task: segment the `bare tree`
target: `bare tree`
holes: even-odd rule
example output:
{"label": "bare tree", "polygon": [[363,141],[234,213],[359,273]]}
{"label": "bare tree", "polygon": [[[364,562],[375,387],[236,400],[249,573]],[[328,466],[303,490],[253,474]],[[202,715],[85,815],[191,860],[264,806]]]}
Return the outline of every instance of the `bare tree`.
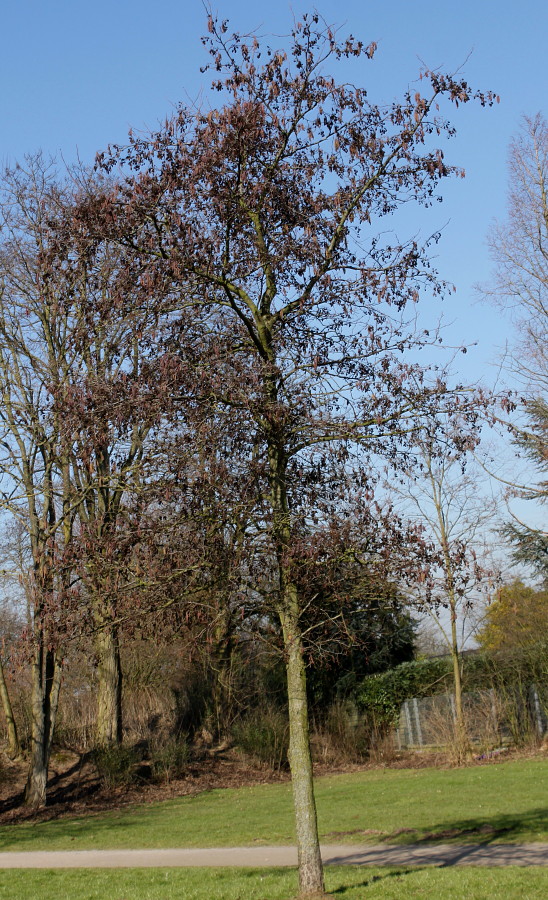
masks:
{"label": "bare tree", "polygon": [[82,192],[100,202],[101,186],[93,175],[80,171],[71,197],[55,230],[55,245],[46,260],[52,278],[68,299],[63,304],[70,326],[67,342],[67,354],[62,387],[54,393],[54,407],[62,419],[63,435],[70,447],[69,483],[74,499],[74,514],[76,525],[74,568],[83,606],[89,615],[89,631],[93,632],[97,669],[97,706],[96,739],[101,746],[122,740],[122,673],[117,620],[120,614],[120,599],[108,570],[115,562],[116,531],[123,521],[124,547],[131,554],[131,543],[124,506],[143,490],[141,472],[145,454],[145,442],[150,430],[155,408],[151,396],[150,410],[144,410],[138,389],[144,364],[142,342],[147,336],[147,313],[134,294],[125,293],[123,305],[117,302],[123,271],[123,262],[116,247],[102,241],[78,241],[67,239],[67,224],[70,220],[71,205]]}
{"label": "bare tree", "polygon": [[0,700],[6,721],[7,743],[7,755],[12,759],[20,758],[21,748],[16,721],[12,705],[5,674],[5,665],[9,660],[10,643],[13,639],[13,626],[15,622],[15,616],[2,611],[1,618],[0,657]]}
{"label": "bare tree", "polygon": [[1,650],[0,667],[0,695],[6,724],[8,743],[7,753],[10,758],[15,759],[21,757],[21,747],[16,719],[11,701],[6,673],[6,669],[13,661],[13,651],[21,639],[25,621],[23,610],[29,613],[28,606],[25,602],[27,595],[28,577],[31,566],[26,530],[18,520],[7,521],[2,531],[0,545],[3,564],[0,574],[3,580],[2,587],[3,596],[0,614]]}
{"label": "bare tree", "polygon": [[[548,122],[540,113],[533,117],[524,117],[520,134],[511,141],[509,153],[509,175],[508,216],[505,222],[495,224],[489,236],[489,245],[495,268],[492,284],[481,291],[484,295],[511,313],[515,321],[518,337],[517,347],[509,356],[509,368],[522,384],[522,408],[525,418],[511,426],[518,451],[540,477],[536,479],[526,472],[509,485],[511,495],[543,502],[547,499],[546,473],[548,413]],[[530,527],[515,516],[505,529],[506,535],[516,549],[516,561],[532,565],[542,577],[546,578],[548,553],[548,533],[546,529]]]}
{"label": "bare tree", "polygon": [[0,466],[2,507],[18,520],[26,532],[31,556],[31,569],[28,580],[28,597],[31,609],[32,687],[32,708],[31,761],[25,801],[33,806],[44,805],[48,766],[56,718],[61,677],[62,648],[60,641],[59,597],[66,587],[66,571],[57,563],[70,542],[74,518],[70,485],[70,456],[62,438],[62,424],[59,414],[53,408],[53,394],[63,379],[67,356],[67,321],[60,305],[60,299],[41,261],[47,249],[47,220],[56,215],[63,200],[62,191],[56,186],[52,169],[41,157],[28,160],[28,166],[6,173],[2,187],[0,269],[0,385],[2,404],[0,408],[1,448]]}
{"label": "bare tree", "polygon": [[539,114],[532,118],[524,117],[521,133],[510,142],[509,162],[508,219],[494,225],[487,240],[495,267],[492,284],[482,289],[483,294],[512,314],[518,330],[519,340],[517,351],[511,355],[510,366],[523,382],[531,396],[545,395],[548,391],[548,122]]}
{"label": "bare tree", "polygon": [[454,445],[440,448],[427,435],[418,442],[418,458],[401,488],[396,489],[392,481],[392,491],[397,490],[405,508],[418,514],[425,540],[430,543],[431,553],[427,579],[411,591],[419,607],[435,625],[451,657],[453,668],[455,703],[456,746],[458,757],[463,760],[471,753],[463,711],[461,651],[466,635],[466,623],[486,592],[491,591],[497,579],[497,571],[487,552],[489,533],[496,521],[496,503],[487,492],[490,485],[482,482],[471,458],[466,460],[466,453]]}

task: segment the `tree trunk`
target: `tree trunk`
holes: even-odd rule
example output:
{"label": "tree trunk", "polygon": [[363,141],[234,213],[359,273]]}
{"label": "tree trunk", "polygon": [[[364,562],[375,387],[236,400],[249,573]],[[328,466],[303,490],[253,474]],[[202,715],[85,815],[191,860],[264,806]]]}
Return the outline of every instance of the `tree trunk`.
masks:
{"label": "tree trunk", "polygon": [[456,606],[453,598],[451,598],[450,606],[451,608],[451,652],[453,667],[454,682],[456,731],[457,757],[459,763],[463,762],[471,757],[471,749],[463,713],[462,696],[462,684],[456,622]]}
{"label": "tree trunk", "polygon": [[49,763],[58,705],[61,676],[61,668],[54,649],[46,649],[45,635],[41,632],[38,642],[32,667],[32,703],[31,760],[25,793],[25,804],[33,808],[43,807],[46,802],[46,788]]}
{"label": "tree trunk", "polygon": [[322,896],[324,892],[323,866],[321,858],[318,834],[309,733],[308,705],[306,691],[306,675],[301,634],[297,616],[286,610],[280,612],[286,655],[286,667],[289,719],[289,756],[294,804],[298,858],[300,892],[302,897]]}
{"label": "tree trunk", "polygon": [[217,740],[225,738],[229,732],[232,719],[233,705],[233,679],[234,637],[234,624],[230,610],[228,597],[221,597],[215,623],[213,647],[210,652],[209,665],[213,676],[212,695],[215,736]]}
{"label": "tree trunk", "polygon": [[[298,589],[293,578],[292,566],[286,555],[292,543],[291,519],[286,484],[287,456],[281,448],[283,442],[272,433],[268,448],[273,519],[273,533],[278,564],[280,590],[278,612],[283,632],[286,667],[289,725],[289,758],[294,804],[299,873],[300,895],[308,898],[324,896],[324,880],[318,833],[309,732],[308,705],[306,689],[306,671],[303,652]],[[268,393],[273,403],[277,400],[274,380],[268,380]]]}
{"label": "tree trunk", "polygon": [[121,743],[122,737],[122,673],[119,642],[117,629],[115,625],[106,625],[98,631],[96,641],[96,649],[98,660],[97,672],[98,682],[96,732],[96,741],[99,746],[113,745]]}
{"label": "tree trunk", "polygon": [[9,758],[16,759],[20,757],[21,752],[16,723],[5,679],[3,666],[0,660],[0,695],[6,721],[8,743],[7,754]]}

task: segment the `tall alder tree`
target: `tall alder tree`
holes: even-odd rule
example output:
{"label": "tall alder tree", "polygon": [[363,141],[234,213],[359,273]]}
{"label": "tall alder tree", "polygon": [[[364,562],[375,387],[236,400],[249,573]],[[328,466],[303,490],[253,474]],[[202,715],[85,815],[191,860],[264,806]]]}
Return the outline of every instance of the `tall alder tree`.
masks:
{"label": "tall alder tree", "polygon": [[[59,355],[60,377],[51,376],[48,386],[48,406],[58,425],[60,442],[65,449],[67,463],[63,481],[70,496],[71,541],[64,554],[64,571],[70,574],[70,592],[59,599],[72,608],[73,636],[93,643],[97,689],[96,741],[99,746],[117,743],[122,739],[122,670],[120,652],[120,629],[140,612],[143,617],[163,602],[162,587],[179,576],[166,563],[166,520],[158,513],[163,475],[159,461],[165,439],[162,429],[172,410],[164,397],[185,391],[177,361],[160,359],[155,334],[157,313],[146,301],[149,291],[145,269],[129,280],[122,247],[78,227],[75,211],[83,201],[100,204],[108,187],[98,175],[79,167],[64,174],[63,201],[54,215],[44,216],[38,235],[43,244],[35,262],[55,299],[51,320],[63,323],[64,342]],[[46,338],[38,334],[36,348],[38,359],[45,356]],[[32,300],[40,315],[45,302],[40,289]],[[180,449],[177,464],[181,472],[185,455]]]}
{"label": "tall alder tree", "polygon": [[[32,675],[32,749],[26,799],[33,807],[45,804],[48,765],[55,726],[62,662],[70,645],[95,636],[98,692],[97,740],[103,744],[121,738],[121,674],[116,620],[123,602],[100,561],[113,562],[118,525],[122,518],[124,550],[131,546],[124,511],[129,496],[143,495],[137,472],[144,456],[144,443],[157,410],[158,377],[146,379],[143,343],[148,333],[146,311],[123,286],[127,305],[120,309],[113,301],[122,270],[119,245],[109,247],[88,238],[83,243],[68,225],[76,197],[100,193],[98,180],[81,171],[79,180],[60,175],[54,164],[39,155],[4,173],[0,196],[0,375],[1,405],[0,502],[2,509],[19,522],[30,552],[30,571],[25,584],[33,619],[29,637]],[[117,565],[118,578],[128,570]],[[146,394],[146,415],[141,399]]]}
{"label": "tall alder tree", "polygon": [[[60,294],[60,304],[71,326],[63,388],[54,392],[53,405],[60,418],[65,441],[70,448],[69,480],[74,499],[75,532],[71,565],[80,600],[82,629],[93,637],[97,669],[97,703],[96,740],[99,746],[117,743],[122,740],[122,678],[118,618],[124,614],[124,580],[132,580],[131,565],[119,563],[123,554],[131,560],[132,547],[138,542],[135,508],[147,509],[145,496],[153,483],[149,468],[147,482],[143,470],[150,461],[150,436],[158,417],[158,404],[154,402],[156,378],[150,380],[145,348],[151,323],[136,289],[129,292],[119,247],[72,230],[72,207],[81,196],[101,198],[100,180],[81,170],[59,219],[51,225],[51,246],[43,262]],[[121,291],[125,294],[123,305],[115,302]]]}
{"label": "tall alder tree", "polygon": [[302,896],[323,892],[310,751],[302,614],[308,602],[300,595],[295,547],[304,528],[322,522],[350,496],[371,500],[374,458],[380,455],[394,465],[413,452],[409,437],[426,423],[434,434],[455,406],[473,417],[472,400],[449,388],[443,376],[418,366],[413,352],[431,340],[405,321],[405,307],[418,301],[422,288],[441,296],[443,287],[428,262],[428,244],[399,240],[390,231],[391,218],[403,204],[431,205],[441,180],[460,171],[447,165],[435,139],[454,133],[437,108],[442,102],[464,103],[473,97],[490,104],[493,95],[473,94],[465,81],[437,72],[423,72],[420,88],[385,106],[373,104],[364,88],[337,81],[327,72],[330,65],[373,58],[376,45],[341,39],[314,14],[295,25],[287,52],[228,33],[226,24],[210,19],[208,44],[220,103],[211,110],[180,107],[159,131],[144,138],[130,136],[129,145],[98,156],[99,166],[120,171],[120,181],[108,201],[81,207],[81,217],[88,227],[121,242],[137,271],[149,259],[159,307],[169,294],[169,311],[190,309],[210,346],[210,362],[202,368],[208,404],[227,425],[247,434],[256,471],[257,516],[270,568],[270,596],[283,632],[290,730],[290,756]]}
{"label": "tall alder tree", "polygon": [[47,220],[56,218],[66,199],[63,190],[55,182],[55,171],[40,156],[28,160],[26,166],[5,172],[0,195],[0,388],[2,400],[0,408],[0,506],[20,524],[30,550],[30,571],[25,584],[30,611],[29,639],[31,667],[31,738],[30,765],[25,797],[26,804],[37,807],[45,804],[47,775],[58,705],[66,622],[63,616],[61,599],[67,589],[70,576],[61,561],[72,539],[74,519],[70,481],[70,451],[63,438],[62,420],[54,408],[53,395],[65,381],[69,328],[66,315],[59,307],[59,295],[42,263],[48,242]]}

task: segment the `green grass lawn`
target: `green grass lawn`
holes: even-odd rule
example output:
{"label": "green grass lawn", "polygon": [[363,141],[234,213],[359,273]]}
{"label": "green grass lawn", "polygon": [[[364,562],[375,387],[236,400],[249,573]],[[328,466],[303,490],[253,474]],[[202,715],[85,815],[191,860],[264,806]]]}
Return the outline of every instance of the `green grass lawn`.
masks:
{"label": "green grass lawn", "polygon": [[[246,870],[242,869],[132,869],[112,870],[78,869],[74,870],[13,870],[0,872],[0,900],[124,900],[288,900],[297,892],[297,874],[291,869]],[[331,895],[342,900],[432,900],[543,900],[546,894],[546,870],[538,868],[453,868],[379,869],[351,867],[327,867],[326,872],[326,886]]]}
{"label": "green grass lawn", "polygon": [[[548,841],[547,799],[548,759],[530,759],[459,769],[375,770],[347,775],[325,777],[317,780],[317,798],[321,839],[326,843],[373,842],[410,843],[418,840],[459,841]],[[289,783],[204,792],[196,796],[130,808],[119,813],[53,821],[40,824],[10,825],[0,828],[0,850],[185,847],[231,846],[261,844],[285,844],[294,842],[291,790]]]}

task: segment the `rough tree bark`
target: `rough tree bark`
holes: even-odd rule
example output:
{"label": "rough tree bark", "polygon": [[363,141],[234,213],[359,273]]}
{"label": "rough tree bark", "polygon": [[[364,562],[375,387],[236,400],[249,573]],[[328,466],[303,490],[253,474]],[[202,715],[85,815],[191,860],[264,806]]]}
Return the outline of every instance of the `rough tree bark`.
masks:
{"label": "rough tree bark", "polygon": [[118,744],[122,741],[123,720],[122,715],[122,671],[118,631],[115,624],[107,624],[99,629],[96,638],[96,651],[98,660],[97,671],[98,690],[97,699],[96,740],[99,746]]}
{"label": "rough tree bark", "polygon": [[[286,483],[287,456],[282,443],[283,438],[275,428],[270,434],[268,451],[273,519],[273,535],[276,548],[280,586],[280,601],[278,612],[283,633],[288,700],[289,736],[289,760],[292,782],[298,855],[300,891],[303,896],[321,895],[324,891],[323,865],[320,852],[310,744],[306,675],[300,619],[300,602],[297,585],[293,581],[289,556],[292,535],[290,507]],[[265,388],[271,404],[275,405],[278,399],[275,381],[267,375]]]}
{"label": "rough tree bark", "polygon": [[[33,640],[32,652],[31,709],[32,713],[30,766],[25,792],[25,804],[34,808],[45,806],[48,770],[57,715],[61,680],[61,659],[57,644],[57,636],[52,633],[52,611],[49,607],[55,597],[56,576],[53,566],[54,551],[53,546],[57,529],[53,479],[54,453],[50,454],[43,481],[43,519],[39,514],[33,495],[29,505],[31,528],[31,542],[34,559],[34,569],[32,605]],[[70,526],[65,522],[65,540]]]}
{"label": "rough tree bark", "polygon": [[31,752],[30,765],[25,792],[25,804],[33,808],[43,807],[46,802],[46,791],[49,763],[57,714],[61,679],[61,667],[55,651],[47,648],[45,637],[42,631],[38,636],[39,641],[32,666],[32,701]]}
{"label": "rough tree bark", "polygon": [[234,654],[234,637],[235,627],[229,605],[230,597],[222,596],[220,601],[214,627],[214,641],[210,656],[210,668],[213,674],[212,695],[215,735],[218,740],[226,737],[229,731],[233,709],[233,675],[232,670]]}
{"label": "rough tree bark", "polygon": [[7,753],[8,757],[12,759],[20,758],[21,752],[16,722],[5,678],[4,670],[2,662],[0,660],[0,696],[6,721],[7,736],[8,740]]}
{"label": "rough tree bark", "polygon": [[286,668],[289,720],[289,759],[292,781],[298,855],[300,892],[303,896],[321,894],[324,890],[323,867],[320,853],[310,744],[305,662],[303,656],[303,646],[298,619],[298,602],[294,586],[288,585],[286,589],[286,601],[280,615],[283,630],[286,659]]}

